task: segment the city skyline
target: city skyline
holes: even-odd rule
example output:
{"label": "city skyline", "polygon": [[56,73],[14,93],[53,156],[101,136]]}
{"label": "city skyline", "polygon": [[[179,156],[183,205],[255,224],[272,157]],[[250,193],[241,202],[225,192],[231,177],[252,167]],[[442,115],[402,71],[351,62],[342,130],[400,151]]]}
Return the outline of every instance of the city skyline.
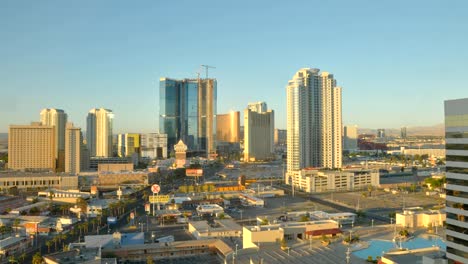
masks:
{"label": "city skyline", "polygon": [[[276,110],[276,128],[286,128],[286,105],[284,94],[289,78],[299,69],[305,67],[326,69],[340,77],[338,85],[343,86],[343,124],[354,124],[364,128],[397,128],[403,126],[425,126],[443,123],[443,100],[466,97],[463,85],[468,79],[464,74],[468,67],[464,62],[468,54],[464,24],[468,22],[464,12],[468,4],[461,1],[454,1],[449,6],[437,1],[425,1],[381,3],[366,1],[336,5],[329,3],[304,3],[301,9],[289,3],[280,3],[267,7],[261,3],[236,4],[211,2],[185,4],[142,2],[139,6],[120,3],[84,1],[74,4],[45,1],[40,3],[12,1],[0,3],[0,22],[5,25],[0,52],[0,85],[5,102],[0,105],[0,133],[6,133],[10,124],[26,124],[37,119],[37,113],[44,108],[64,109],[76,126],[84,128],[87,109],[98,107],[112,108],[116,116],[115,133],[146,132],[158,132],[158,81],[160,77],[181,78],[196,78],[199,71],[203,78],[206,73],[198,67],[201,63],[217,67],[209,70],[209,77],[218,80],[218,113],[241,111],[247,102],[268,101],[271,108]],[[196,16],[194,11],[209,10],[209,16]],[[291,41],[289,37],[300,34],[302,41]],[[308,53],[296,47],[303,44],[308,44]],[[174,10],[181,14],[177,19],[170,19]],[[309,11],[315,11],[314,21],[310,22]],[[284,19],[285,14],[293,14],[292,18]]]}

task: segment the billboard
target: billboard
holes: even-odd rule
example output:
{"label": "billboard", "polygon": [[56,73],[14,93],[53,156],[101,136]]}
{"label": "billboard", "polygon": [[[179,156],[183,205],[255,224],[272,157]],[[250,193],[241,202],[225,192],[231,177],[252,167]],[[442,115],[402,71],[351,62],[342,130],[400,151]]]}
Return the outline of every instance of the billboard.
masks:
{"label": "billboard", "polygon": [[115,217],[107,217],[107,221],[109,225],[112,224],[116,224],[117,222],[117,218]]}
{"label": "billboard", "polygon": [[168,203],[170,199],[169,195],[158,195],[156,196],[149,196],[149,202],[152,203],[164,203],[162,204]]}
{"label": "billboard", "polygon": [[198,177],[203,176],[203,169],[186,169],[186,176]]}

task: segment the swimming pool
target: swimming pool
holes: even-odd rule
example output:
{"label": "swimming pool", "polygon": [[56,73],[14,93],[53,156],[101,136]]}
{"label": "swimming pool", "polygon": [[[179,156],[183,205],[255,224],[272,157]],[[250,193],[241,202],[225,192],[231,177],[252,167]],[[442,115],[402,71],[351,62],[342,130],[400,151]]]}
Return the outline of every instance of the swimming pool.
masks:
{"label": "swimming pool", "polygon": [[[365,249],[354,251],[353,254],[358,257],[366,260],[371,255],[374,259],[378,256],[382,256],[383,254],[396,247],[394,242],[385,240],[371,240],[367,242],[369,243],[369,247]],[[405,242],[402,242],[402,248],[415,249],[430,247],[435,245],[440,247],[445,250],[446,246],[445,242],[439,238],[433,237],[424,238],[418,237],[409,240]]]}

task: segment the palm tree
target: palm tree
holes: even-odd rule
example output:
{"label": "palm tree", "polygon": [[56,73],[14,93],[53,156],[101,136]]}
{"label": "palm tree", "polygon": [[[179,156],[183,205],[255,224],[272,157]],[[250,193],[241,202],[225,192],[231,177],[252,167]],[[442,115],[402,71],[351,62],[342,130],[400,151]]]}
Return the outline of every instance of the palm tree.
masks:
{"label": "palm tree", "polygon": [[65,245],[64,245],[67,238],[68,238],[67,234],[62,234],[58,235],[60,236],[62,243],[62,248],[65,248]]}
{"label": "palm tree", "polygon": [[24,262],[24,261],[27,256],[28,255],[24,252],[20,255],[19,259],[20,259],[23,264]]}
{"label": "palm tree", "polygon": [[52,240],[54,244],[55,248],[55,251],[57,251],[57,244],[59,241],[58,240],[60,239],[59,236],[55,236]]}
{"label": "palm tree", "polygon": [[9,263],[18,263],[18,262],[15,257],[15,255],[14,257],[13,255],[9,257],[8,260]]}
{"label": "palm tree", "polygon": [[48,249],[48,253],[50,253],[50,248],[53,244],[54,243],[50,240],[49,239],[46,243],[46,245]]}
{"label": "palm tree", "polygon": [[14,221],[14,225],[16,233],[17,235],[18,233],[18,228],[20,221],[17,217]]}
{"label": "palm tree", "polygon": [[33,256],[32,260],[32,264],[42,264],[43,262],[42,256],[41,256],[40,252],[36,252]]}
{"label": "palm tree", "polygon": [[92,224],[92,231],[96,230],[95,229],[95,227],[97,223],[97,219],[96,218],[92,218],[94,219],[91,219],[90,223]]}

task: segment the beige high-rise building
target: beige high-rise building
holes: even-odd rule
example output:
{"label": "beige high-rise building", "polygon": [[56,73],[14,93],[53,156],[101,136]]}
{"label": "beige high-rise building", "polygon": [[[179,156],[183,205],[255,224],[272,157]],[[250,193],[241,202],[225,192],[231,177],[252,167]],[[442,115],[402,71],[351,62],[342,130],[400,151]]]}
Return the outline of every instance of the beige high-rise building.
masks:
{"label": "beige high-rise building", "polygon": [[67,123],[66,127],[65,138],[65,172],[69,173],[76,174],[80,173],[83,166],[82,156],[83,156],[82,149],[83,151],[83,138],[80,127],[74,127],[72,123]]}
{"label": "beige high-rise building", "polygon": [[227,114],[218,114],[216,118],[216,123],[217,129],[216,133],[218,142],[239,143],[240,139],[240,111],[232,111]]}
{"label": "beige high-rise building", "polygon": [[12,125],[9,127],[8,146],[9,168],[15,170],[21,170],[42,171],[46,170],[53,171],[56,169],[56,147],[55,126],[44,126],[39,122],[35,122],[30,125]]}
{"label": "beige high-rise building", "polygon": [[90,110],[87,117],[87,144],[90,156],[93,157],[112,157],[112,134],[114,114],[113,114],[112,110],[102,108],[98,109],[95,108]]}
{"label": "beige high-rise building", "polygon": [[55,142],[56,152],[55,154],[57,171],[64,171],[64,161],[65,139],[65,128],[67,121],[67,115],[64,110],[51,108],[45,108],[40,113],[40,120],[43,126],[53,126],[55,129],[55,137],[56,135]]}
{"label": "beige high-rise building", "polygon": [[250,107],[255,104],[249,104],[248,108],[244,110],[244,161],[265,160],[271,158],[274,151],[273,145],[274,141],[274,110],[266,110],[266,102],[255,103],[262,107]]}
{"label": "beige high-rise building", "polygon": [[287,88],[287,172],[294,171],[309,167],[341,168],[342,164],[342,134],[341,87],[336,87],[336,81],[331,73],[323,72],[321,74],[319,69],[304,68],[299,70],[289,82]]}
{"label": "beige high-rise building", "polygon": [[358,149],[358,130],[356,125],[347,125],[349,126],[344,126],[343,137],[343,142],[344,150],[351,151],[357,151]]}

